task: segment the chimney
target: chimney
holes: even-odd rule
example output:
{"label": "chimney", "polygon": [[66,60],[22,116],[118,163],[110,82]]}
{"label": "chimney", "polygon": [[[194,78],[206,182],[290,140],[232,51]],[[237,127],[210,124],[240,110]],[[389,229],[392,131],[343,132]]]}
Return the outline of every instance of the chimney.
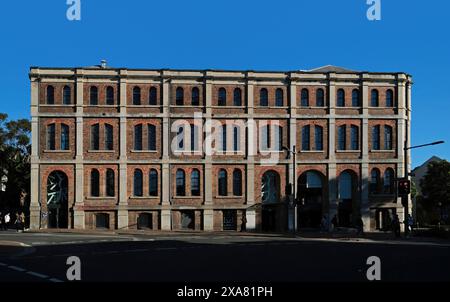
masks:
{"label": "chimney", "polygon": [[107,61],[105,60],[101,60],[101,67],[102,69],[106,69],[107,67]]}

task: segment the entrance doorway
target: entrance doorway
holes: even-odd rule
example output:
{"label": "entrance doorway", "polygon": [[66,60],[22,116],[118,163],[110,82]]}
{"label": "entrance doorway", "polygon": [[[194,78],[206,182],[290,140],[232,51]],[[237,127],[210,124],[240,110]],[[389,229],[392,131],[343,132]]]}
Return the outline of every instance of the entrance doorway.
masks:
{"label": "entrance doorway", "polygon": [[235,210],[224,210],[223,213],[223,230],[226,231],[236,231],[237,229],[237,211]]}
{"label": "entrance doorway", "polygon": [[68,178],[66,174],[60,171],[53,171],[49,176],[47,182],[47,198],[48,220],[48,228],[62,228],[60,229],[68,228]]}
{"label": "entrance doorway", "polygon": [[277,222],[278,213],[280,206],[280,177],[278,173],[274,171],[268,171],[263,175],[261,184],[262,200],[262,230],[266,232],[273,232],[278,230]]}
{"label": "entrance doorway", "polygon": [[301,175],[298,181],[298,192],[297,197],[300,204],[298,207],[298,228],[319,228],[321,223],[324,196],[323,189],[323,180],[324,176],[318,172],[314,171],[307,171]]}

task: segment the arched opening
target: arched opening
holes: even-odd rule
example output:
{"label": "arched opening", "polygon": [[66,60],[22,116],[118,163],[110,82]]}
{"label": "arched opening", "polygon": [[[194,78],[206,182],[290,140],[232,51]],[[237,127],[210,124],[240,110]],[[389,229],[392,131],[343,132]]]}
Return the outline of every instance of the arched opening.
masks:
{"label": "arched opening", "polygon": [[262,202],[262,230],[269,232],[276,231],[278,227],[277,222],[277,217],[280,213],[279,214],[280,196],[280,177],[278,173],[274,171],[268,171],[263,175],[261,184]]}
{"label": "arched opening", "polygon": [[60,171],[54,171],[48,176],[47,185],[47,198],[48,220],[48,228],[62,228],[60,229],[68,228],[68,215],[69,217],[68,208],[68,178],[66,174]]}
{"label": "arched opening", "polygon": [[140,230],[149,230],[153,229],[153,217],[151,213],[143,213],[139,215],[137,221],[137,228]]}
{"label": "arched opening", "polygon": [[358,204],[357,199],[358,184],[357,177],[356,173],[350,170],[346,170],[340,174],[338,181],[338,197],[339,201],[338,208],[338,222],[339,226],[344,227],[350,227],[354,226],[356,220],[358,217],[354,214],[358,213],[357,208]]}
{"label": "arched opening", "polygon": [[325,200],[324,181],[324,176],[320,173],[316,171],[308,171],[299,176],[298,182],[297,197],[299,201],[298,212],[298,228],[319,228],[323,213],[323,201]]}

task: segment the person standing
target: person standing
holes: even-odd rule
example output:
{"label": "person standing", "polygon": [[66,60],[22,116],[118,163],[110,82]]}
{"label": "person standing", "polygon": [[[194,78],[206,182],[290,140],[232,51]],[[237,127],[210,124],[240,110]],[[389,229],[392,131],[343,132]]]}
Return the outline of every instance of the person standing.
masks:
{"label": "person standing", "polygon": [[247,221],[246,217],[246,213],[243,213],[242,215],[241,228],[241,232],[246,232],[246,225]]}
{"label": "person standing", "polygon": [[10,215],[8,212],[4,217],[4,221],[3,226],[4,224],[4,230],[8,230],[8,228],[10,220]]}
{"label": "person standing", "polygon": [[356,222],[357,230],[357,234],[360,235],[364,235],[364,223],[361,216],[359,216]]}
{"label": "person standing", "polygon": [[400,236],[400,221],[398,215],[395,215],[393,220],[392,223],[393,231],[396,238],[399,238]]}

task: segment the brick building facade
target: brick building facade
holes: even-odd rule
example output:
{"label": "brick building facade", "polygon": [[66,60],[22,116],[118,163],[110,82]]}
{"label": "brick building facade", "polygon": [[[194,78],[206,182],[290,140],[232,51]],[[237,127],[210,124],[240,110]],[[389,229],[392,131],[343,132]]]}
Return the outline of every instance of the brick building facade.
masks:
{"label": "brick building facade", "polygon": [[[359,72],[328,66],[308,71],[281,72],[117,69],[103,66],[84,68],[31,68],[32,157],[31,228],[37,228],[193,230],[241,230],[243,222],[248,230],[281,231],[292,229],[296,220],[298,228],[318,228],[323,217],[329,221],[336,215],[342,227],[352,227],[361,216],[366,230],[388,228],[392,215],[398,214],[402,220],[403,208],[395,193],[395,178],[403,177],[404,165],[403,145],[409,142],[410,131],[411,77],[404,73],[381,73]],[[295,164],[284,148],[293,149],[297,151]],[[293,207],[289,193],[296,191],[297,207]],[[295,189],[290,185],[295,174]]]}

